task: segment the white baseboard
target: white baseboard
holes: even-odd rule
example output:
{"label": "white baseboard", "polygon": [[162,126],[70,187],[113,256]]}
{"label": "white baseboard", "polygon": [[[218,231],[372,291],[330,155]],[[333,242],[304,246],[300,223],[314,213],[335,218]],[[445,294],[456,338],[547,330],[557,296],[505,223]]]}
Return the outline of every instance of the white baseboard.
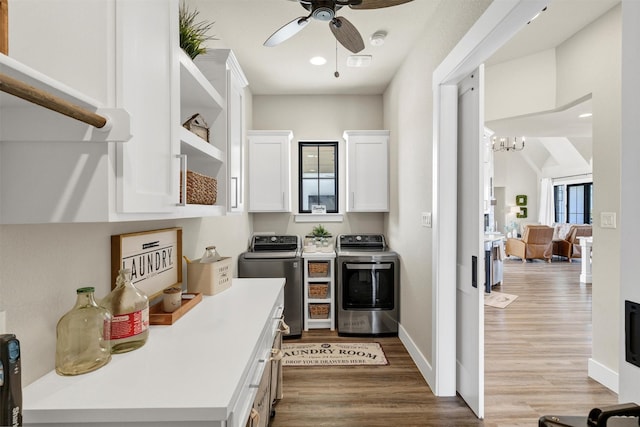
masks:
{"label": "white baseboard", "polygon": [[417,347],[414,342],[403,327],[399,324],[399,338],[407,350],[412,359],[434,394],[435,394],[435,375],[432,367],[428,361]]}
{"label": "white baseboard", "polygon": [[596,381],[597,381],[614,392],[619,394],[619,377],[618,373],[605,366],[591,358],[588,361],[588,376]]}

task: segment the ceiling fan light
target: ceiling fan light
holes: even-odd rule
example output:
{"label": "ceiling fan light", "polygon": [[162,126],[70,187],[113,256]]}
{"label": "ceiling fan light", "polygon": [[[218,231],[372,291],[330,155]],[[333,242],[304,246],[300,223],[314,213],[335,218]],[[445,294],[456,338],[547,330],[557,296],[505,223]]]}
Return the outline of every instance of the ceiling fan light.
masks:
{"label": "ceiling fan light", "polygon": [[388,32],[381,30],[373,33],[370,37],[370,44],[373,46],[382,46],[385,42],[386,37]]}
{"label": "ceiling fan light", "polygon": [[372,56],[370,55],[351,55],[347,57],[347,66],[350,67],[366,67],[370,65],[372,61]]}

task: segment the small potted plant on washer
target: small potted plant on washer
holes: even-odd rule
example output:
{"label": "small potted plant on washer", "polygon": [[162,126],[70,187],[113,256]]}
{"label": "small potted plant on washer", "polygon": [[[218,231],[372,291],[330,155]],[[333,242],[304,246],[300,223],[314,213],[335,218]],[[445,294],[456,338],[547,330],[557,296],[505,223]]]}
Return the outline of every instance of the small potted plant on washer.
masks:
{"label": "small potted plant on washer", "polygon": [[316,245],[321,245],[325,246],[328,244],[328,240],[331,236],[331,234],[323,225],[319,224],[319,225],[313,227],[311,235],[315,239]]}

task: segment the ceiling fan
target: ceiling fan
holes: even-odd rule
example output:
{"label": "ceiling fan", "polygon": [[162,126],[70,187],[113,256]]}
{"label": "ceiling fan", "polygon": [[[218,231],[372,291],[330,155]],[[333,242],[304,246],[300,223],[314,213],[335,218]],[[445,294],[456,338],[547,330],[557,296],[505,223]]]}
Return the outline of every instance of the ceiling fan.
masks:
{"label": "ceiling fan", "polygon": [[352,23],[345,18],[336,16],[337,12],[344,6],[348,6],[353,9],[375,9],[395,6],[413,1],[414,0],[289,0],[292,1],[297,1],[306,9],[310,12],[308,16],[299,17],[286,24],[276,31],[264,42],[264,46],[272,47],[277,45],[292,37],[300,31],[310,22],[311,18],[321,21],[329,22],[330,28],[335,37],[342,45],[353,53],[357,53],[364,49],[364,42],[359,32]]}

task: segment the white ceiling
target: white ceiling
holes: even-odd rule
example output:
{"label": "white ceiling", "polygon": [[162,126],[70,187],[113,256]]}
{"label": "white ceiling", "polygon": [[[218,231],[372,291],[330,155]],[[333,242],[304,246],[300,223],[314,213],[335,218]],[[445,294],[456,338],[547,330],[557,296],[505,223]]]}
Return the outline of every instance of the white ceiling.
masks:
{"label": "white ceiling", "polygon": [[[521,30],[518,34],[499,50],[485,64],[489,66],[556,47],[619,3],[619,0],[552,0],[547,9],[534,21]],[[576,100],[572,105],[561,106],[554,110],[488,122],[486,125],[498,135],[525,136],[530,138],[561,137],[568,138],[576,143],[581,138],[592,138],[592,118],[579,118],[580,114],[592,112],[591,99]],[[530,139],[529,145],[539,141]]]}
{"label": "white ceiling", "polygon": [[576,101],[570,105],[561,107],[555,110],[485,122],[486,127],[492,130],[497,135],[521,136],[541,138],[550,137],[583,138],[586,137],[590,138],[592,134],[592,117],[580,117],[581,114],[592,113],[592,105],[591,98]]}
{"label": "white ceiling", "polygon": [[[336,42],[327,22],[313,20],[299,33],[275,47],[264,47],[263,43],[277,29],[298,17],[306,16],[310,13],[296,1],[284,0],[188,0],[187,4],[198,9],[202,18],[215,22],[211,31],[220,41],[210,42],[210,46],[231,48],[236,55],[249,81],[253,95],[279,94],[381,94],[418,36],[442,0],[417,0],[403,5],[375,10],[357,10],[344,7],[336,15],[346,17],[360,32],[365,42],[365,49],[358,55],[372,55],[372,65],[366,68],[346,68],[346,59],[351,53],[338,44],[338,60],[337,65],[340,77],[335,79],[336,63]],[[388,31],[386,42],[382,47],[374,47],[369,42],[369,37],[377,30]],[[314,66],[309,63],[310,58],[318,55],[326,57],[327,63],[322,66]]]}
{"label": "white ceiling", "polygon": [[[337,15],[347,17],[359,30],[365,41],[365,48],[360,54],[373,56],[372,65],[366,68],[346,68],[346,59],[351,53],[339,45],[337,67],[341,77],[335,79],[336,61],[336,44],[327,22],[312,21],[299,33],[276,47],[264,47],[263,43],[274,31],[295,18],[308,15],[308,11],[294,0],[185,0],[189,8],[200,11],[199,19],[215,22],[211,33],[220,40],[209,42],[210,47],[231,48],[235,53],[249,81],[253,95],[278,94],[382,94],[398,68],[427,24],[435,15],[441,2],[454,0],[417,0],[398,6],[374,10],[355,10],[344,6]],[[486,64],[497,63],[555,47],[616,4],[621,0],[551,0],[548,10],[494,55]],[[388,36],[383,46],[375,47],[369,44],[370,35],[379,30],[387,30]],[[312,66],[308,60],[315,55],[325,56],[329,62],[323,66]]]}

